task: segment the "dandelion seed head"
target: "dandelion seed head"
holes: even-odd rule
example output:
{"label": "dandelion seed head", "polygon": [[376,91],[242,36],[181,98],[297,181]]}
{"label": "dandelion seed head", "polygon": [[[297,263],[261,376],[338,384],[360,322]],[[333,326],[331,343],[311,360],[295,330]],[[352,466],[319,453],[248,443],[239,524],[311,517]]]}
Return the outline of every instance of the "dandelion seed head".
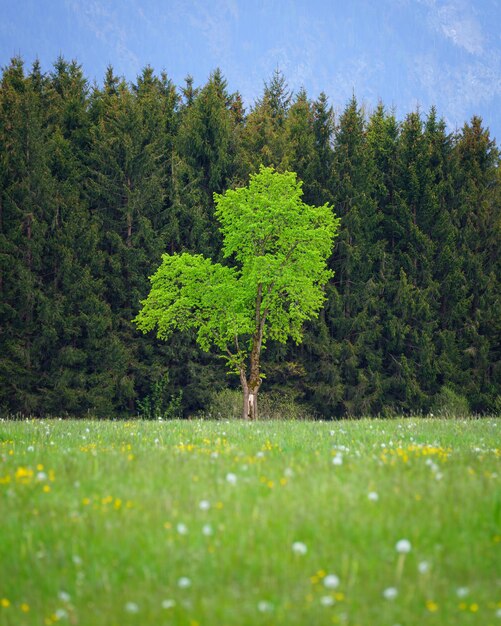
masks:
{"label": "dandelion seed head", "polygon": [[338,453],[333,457],[332,461],[333,465],[337,466],[341,466],[343,463],[343,458],[342,454]]}
{"label": "dandelion seed head", "polygon": [[203,511],[206,511],[210,509],[210,502],[207,500],[201,500],[199,504],[199,509]]}
{"label": "dandelion seed head", "polygon": [[411,544],[409,540],[405,539],[402,539],[397,542],[396,546],[396,551],[402,554],[409,553],[411,550]]}
{"label": "dandelion seed head", "polygon": [[462,598],[466,597],[469,593],[469,588],[465,587],[461,587],[456,589],[456,593],[457,597]]}
{"label": "dandelion seed head", "polygon": [[273,604],[267,601],[260,601],[257,606],[258,610],[263,613],[272,611],[273,609]]}
{"label": "dandelion seed head", "polygon": [[368,499],[371,501],[375,502],[379,500],[379,496],[377,492],[372,491],[368,493]]}
{"label": "dandelion seed head", "polygon": [[202,528],[202,534],[205,536],[209,536],[213,535],[213,529],[211,525],[209,524],[205,524]]}
{"label": "dandelion seed head", "polygon": [[230,472],[226,476],[226,480],[229,484],[234,485],[237,483],[237,477],[235,474]]}
{"label": "dandelion seed head", "polygon": [[60,591],[58,595],[59,599],[64,602],[70,602],[71,598],[70,594],[65,591]]}
{"label": "dandelion seed head", "polygon": [[383,592],[383,597],[388,600],[394,600],[398,595],[398,590],[394,587],[387,587]]}
{"label": "dandelion seed head", "polygon": [[302,542],[294,542],[292,545],[292,550],[295,554],[300,555],[305,555],[307,552],[307,546]]}
{"label": "dandelion seed head", "polygon": [[191,579],[187,577],[182,577],[178,579],[178,587],[182,589],[186,589],[190,587],[191,587]]}
{"label": "dandelion seed head", "polygon": [[339,577],[333,574],[326,575],[323,581],[324,586],[329,589],[335,589],[339,586],[340,582]]}
{"label": "dandelion seed head", "polygon": [[175,600],[171,599],[165,599],[167,600],[163,600],[161,606],[163,607],[161,608],[168,609],[173,608],[176,604]]}
{"label": "dandelion seed head", "polygon": [[125,606],[125,608],[126,612],[135,614],[139,612],[139,607],[137,603],[133,602],[127,602]]}
{"label": "dandelion seed head", "polygon": [[188,532],[188,527],[183,523],[178,523],[176,527],[177,531],[180,535],[186,535]]}
{"label": "dandelion seed head", "polygon": [[320,598],[320,602],[322,606],[328,607],[334,605],[335,601],[331,596],[323,596]]}
{"label": "dandelion seed head", "polygon": [[54,614],[57,618],[58,620],[65,619],[68,617],[68,612],[63,608],[58,608],[55,612]]}
{"label": "dandelion seed head", "polygon": [[425,561],[423,561],[418,564],[418,569],[419,573],[423,574],[427,573],[430,569],[430,565],[429,562]]}

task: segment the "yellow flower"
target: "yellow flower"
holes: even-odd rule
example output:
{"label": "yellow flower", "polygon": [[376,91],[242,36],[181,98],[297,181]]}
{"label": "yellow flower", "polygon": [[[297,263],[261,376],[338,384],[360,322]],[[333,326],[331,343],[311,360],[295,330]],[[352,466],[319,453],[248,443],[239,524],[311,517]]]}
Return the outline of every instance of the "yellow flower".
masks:
{"label": "yellow flower", "polygon": [[51,489],[49,485],[44,485],[43,490],[43,492],[47,493],[50,492]]}
{"label": "yellow flower", "polygon": [[433,612],[434,612],[438,611],[438,607],[439,608],[437,603],[431,600],[428,600],[426,603],[426,607],[428,611]]}
{"label": "yellow flower", "polygon": [[479,608],[479,605],[476,603],[472,603],[469,608],[470,608],[470,611],[474,613],[478,612]]}
{"label": "yellow flower", "polygon": [[8,608],[10,605],[11,604],[9,600],[5,598],[2,598],[0,601],[0,606],[3,608]]}
{"label": "yellow flower", "polygon": [[29,612],[30,608],[30,606],[26,603],[22,603],[20,607],[21,611],[25,613]]}

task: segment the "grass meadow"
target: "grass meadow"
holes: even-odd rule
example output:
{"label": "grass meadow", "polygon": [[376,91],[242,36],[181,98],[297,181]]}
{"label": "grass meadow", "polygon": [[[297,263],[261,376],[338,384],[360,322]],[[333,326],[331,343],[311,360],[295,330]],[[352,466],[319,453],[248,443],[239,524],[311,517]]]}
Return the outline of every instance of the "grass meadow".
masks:
{"label": "grass meadow", "polygon": [[249,424],[239,421],[0,421],[0,625],[11,626],[64,624],[85,626],[180,625],[184,626],[347,625],[354,626],[501,625],[501,494],[500,489],[501,419],[445,420],[409,419],[326,422],[263,421]]}

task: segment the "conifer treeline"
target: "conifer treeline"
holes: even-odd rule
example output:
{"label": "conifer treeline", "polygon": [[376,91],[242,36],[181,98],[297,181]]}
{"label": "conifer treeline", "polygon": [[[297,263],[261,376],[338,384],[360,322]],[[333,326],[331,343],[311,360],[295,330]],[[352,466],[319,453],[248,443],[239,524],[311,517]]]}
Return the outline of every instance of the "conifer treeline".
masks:
{"label": "conifer treeline", "polygon": [[213,193],[244,184],[261,163],[295,171],[304,182],[305,201],[314,204],[332,203],[342,226],[331,262],[336,276],[328,287],[326,306],[319,319],[308,325],[302,346],[269,346],[266,368],[268,389],[288,391],[326,417],[433,410],[438,398],[462,398],[477,413],[501,408],[500,212],[501,202],[500,155],[477,117],[452,136],[433,108],[425,117],[414,111],[400,122],[381,104],[367,117],[353,98],[337,120],[324,94],[312,102],[303,89],[292,97],[282,75],[276,72],[251,110],[245,113],[239,93],[231,94],[221,73],[216,70],[204,86],[196,89],[190,77],[179,91],[165,75],[157,76],[148,66],[131,86],[108,70],[102,87],[88,85],[79,65],[59,58],[50,74],[43,74],[38,62],[27,72],[18,57],[3,70],[0,89],[0,407],[3,414],[125,416],[160,411],[187,414],[206,405],[211,393],[231,384],[218,357],[201,354],[191,336],[177,336],[167,345],[138,333],[131,322],[149,288],[148,278],[159,264],[161,253],[186,250],[220,258],[220,239],[213,213]]}

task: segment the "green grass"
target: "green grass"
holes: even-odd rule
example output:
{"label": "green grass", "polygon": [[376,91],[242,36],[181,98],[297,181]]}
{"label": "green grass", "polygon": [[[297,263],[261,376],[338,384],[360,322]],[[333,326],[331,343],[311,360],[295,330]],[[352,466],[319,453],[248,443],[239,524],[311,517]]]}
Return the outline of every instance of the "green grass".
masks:
{"label": "green grass", "polygon": [[[0,422],[0,625],[7,626],[74,624],[83,626],[178,625],[194,626],[325,625],[381,626],[501,624],[501,495],[499,490],[501,422],[494,419],[470,420],[402,419],[335,422],[126,422],[58,421]],[[410,553],[398,554],[395,544],[404,538],[411,543]],[[325,586],[326,575],[337,575],[340,586],[331,589]],[[294,542],[305,544],[305,554],[294,553]],[[394,600],[383,597],[388,588],[398,589]],[[184,589],[179,582],[184,576],[192,584]]]}

